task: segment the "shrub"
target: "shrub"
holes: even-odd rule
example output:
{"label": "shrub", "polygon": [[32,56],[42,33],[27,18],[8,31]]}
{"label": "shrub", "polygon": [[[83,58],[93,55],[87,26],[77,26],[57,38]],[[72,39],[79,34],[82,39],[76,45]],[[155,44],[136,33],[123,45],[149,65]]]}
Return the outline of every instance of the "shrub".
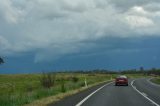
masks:
{"label": "shrub", "polygon": [[44,73],[43,73],[40,79],[40,81],[41,85],[45,88],[52,88],[50,87],[54,86],[55,82],[55,77],[57,77],[53,74],[47,73],[48,74]]}
{"label": "shrub", "polygon": [[66,92],[65,81],[63,77],[61,80],[61,92]]}
{"label": "shrub", "polygon": [[79,78],[77,77],[72,77],[71,80],[75,83],[79,81]]}
{"label": "shrub", "polygon": [[34,89],[32,84],[26,84],[26,87],[25,88],[27,92],[32,92],[33,90]]}
{"label": "shrub", "polygon": [[86,83],[83,82],[79,83],[79,85],[80,87],[84,87],[86,85],[84,84]]}

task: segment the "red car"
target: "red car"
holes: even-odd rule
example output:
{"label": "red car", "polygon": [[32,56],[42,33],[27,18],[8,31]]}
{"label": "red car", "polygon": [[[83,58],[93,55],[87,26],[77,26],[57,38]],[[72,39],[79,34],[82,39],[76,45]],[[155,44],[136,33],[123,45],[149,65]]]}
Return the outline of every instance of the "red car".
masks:
{"label": "red car", "polygon": [[124,85],[128,86],[128,79],[125,75],[122,75],[118,76],[115,80],[115,86],[120,85]]}

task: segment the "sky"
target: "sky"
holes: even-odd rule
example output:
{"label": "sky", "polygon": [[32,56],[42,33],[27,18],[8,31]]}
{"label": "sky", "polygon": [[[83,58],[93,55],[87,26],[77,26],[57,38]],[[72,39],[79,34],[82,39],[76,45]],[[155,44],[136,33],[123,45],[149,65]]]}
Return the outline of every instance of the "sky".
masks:
{"label": "sky", "polygon": [[154,68],[152,67],[160,68],[160,22],[160,0],[1,0],[0,7],[0,56],[4,58],[6,64],[0,65],[0,73],[32,73],[46,71],[77,70],[104,69],[115,70],[134,69],[142,66],[145,68]]}

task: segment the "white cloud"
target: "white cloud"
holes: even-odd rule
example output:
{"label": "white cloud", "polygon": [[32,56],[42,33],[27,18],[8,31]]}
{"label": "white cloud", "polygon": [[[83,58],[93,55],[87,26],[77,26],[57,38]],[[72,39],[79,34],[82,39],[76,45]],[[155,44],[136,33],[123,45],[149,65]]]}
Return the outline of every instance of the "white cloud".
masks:
{"label": "white cloud", "polygon": [[1,52],[5,51],[10,48],[10,44],[9,43],[4,37],[0,36],[0,49],[1,47],[0,52],[3,53]]}
{"label": "white cloud", "polygon": [[22,14],[20,13],[22,13],[20,9],[19,11],[17,8],[12,5],[12,1],[8,0],[1,0],[0,7],[0,17],[1,17],[9,23],[17,23],[19,19]]}
{"label": "white cloud", "polygon": [[[109,0],[58,0],[2,0],[0,4],[0,22],[2,23],[0,26],[3,30],[0,31],[1,36],[0,40],[0,44],[6,46],[0,46],[0,49],[6,52],[15,53],[20,53],[28,51],[35,51],[35,61],[38,62],[51,57],[54,58],[60,57],[64,55],[81,51],[87,50],[90,48],[94,48],[94,44],[90,44],[88,43],[100,39],[104,39],[111,36],[114,37],[132,37],[136,35],[139,36],[157,35],[159,31],[160,24],[157,24],[160,22],[157,17],[159,17],[160,9],[152,12],[146,8],[151,8],[151,6],[147,6],[147,2],[141,4],[134,2],[138,5],[130,5],[133,3],[129,3],[128,7],[122,11],[116,7],[121,2],[112,2]],[[124,2],[127,0],[123,0]]]}
{"label": "white cloud", "polygon": [[154,24],[152,20],[145,17],[138,16],[134,16],[130,15],[131,16],[126,16],[126,19],[129,25],[132,25],[130,26],[134,28],[137,27],[135,28],[140,27],[152,27]]}
{"label": "white cloud", "polygon": [[135,6],[130,10],[136,13],[139,13],[141,16],[141,14],[145,15],[149,13],[142,8],[144,7],[139,6]]}
{"label": "white cloud", "polygon": [[144,8],[140,6],[135,6],[133,7],[127,11],[126,16],[127,23],[133,28],[140,27],[153,27],[154,23],[152,19],[147,16],[150,16],[150,13],[148,11],[144,10]]}

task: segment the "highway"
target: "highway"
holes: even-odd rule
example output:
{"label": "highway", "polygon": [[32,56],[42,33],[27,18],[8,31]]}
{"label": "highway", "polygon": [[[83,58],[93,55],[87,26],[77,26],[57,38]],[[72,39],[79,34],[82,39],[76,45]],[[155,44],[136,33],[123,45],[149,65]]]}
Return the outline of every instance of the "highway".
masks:
{"label": "highway", "polygon": [[74,95],[67,97],[60,101],[54,104],[50,104],[49,106],[160,106],[160,86],[152,83],[146,78],[143,78],[139,79],[130,79],[129,82],[129,86],[114,86],[114,83],[104,84],[99,85]]}

